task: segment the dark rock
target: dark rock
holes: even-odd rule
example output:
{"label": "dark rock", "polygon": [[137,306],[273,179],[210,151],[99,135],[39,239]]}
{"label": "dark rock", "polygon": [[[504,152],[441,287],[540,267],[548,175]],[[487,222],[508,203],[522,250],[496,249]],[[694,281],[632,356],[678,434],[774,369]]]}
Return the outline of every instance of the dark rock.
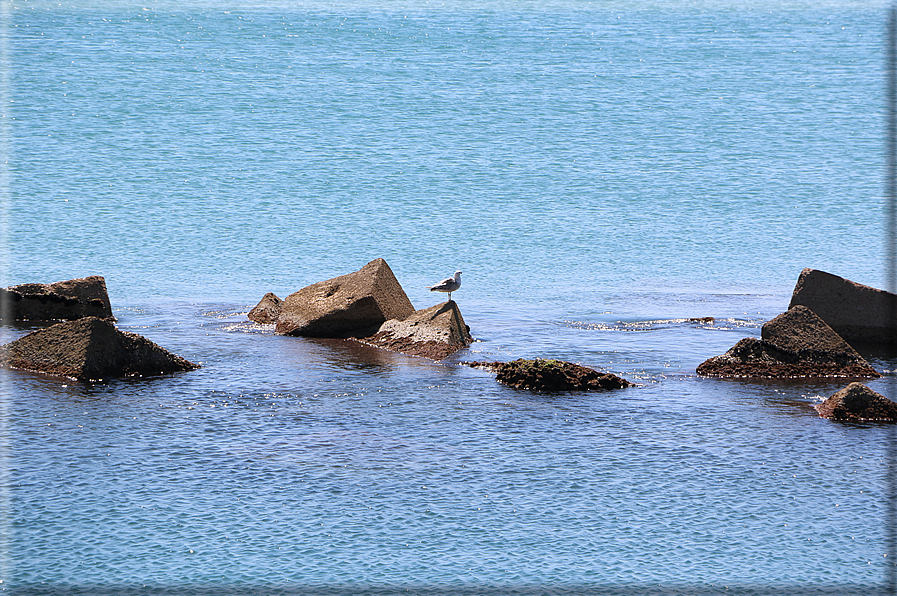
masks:
{"label": "dark rock", "polygon": [[0,320],[26,320],[35,321],[74,320],[90,316],[114,320],[104,278],[100,275],[47,284],[31,283],[0,289]]}
{"label": "dark rock", "polygon": [[171,353],[142,336],[118,330],[112,322],[95,317],[87,317],[74,321],[63,322],[34,332],[13,342],[0,347],[0,360],[5,366],[83,380],[99,380],[114,377],[163,374],[181,371],[194,370],[199,366]]}
{"label": "dark rock", "polygon": [[897,403],[870,389],[862,383],[854,382],[831,396],[822,403],[817,405],[816,409],[821,417],[839,421],[868,421],[897,422]]}
{"label": "dark rock", "polygon": [[328,337],[335,338],[362,337],[374,334],[385,321],[392,319],[404,319],[414,313],[414,308],[384,259],[375,259],[356,272],[307,286],[289,296],[283,302],[275,331],[280,334],[313,337]]}
{"label": "dark rock", "polygon": [[569,362],[536,358],[535,360],[519,359],[508,363],[475,361],[463,363],[469,366],[486,369],[495,372],[497,381],[516,389],[552,391],[618,389],[633,386],[631,382],[610,373],[602,373],[593,369]]}
{"label": "dark rock", "polygon": [[687,322],[706,324],[712,324],[716,321],[714,317],[696,317],[694,318],[689,318]]}
{"label": "dark rock", "polygon": [[867,364],[845,365],[832,362],[813,362],[801,361],[799,354],[780,349],[768,342],[754,338],[744,338],[723,355],[710,358],[697,367],[697,374],[705,376],[755,378],[843,377],[848,378],[875,378],[881,376]]}
{"label": "dark rock", "polygon": [[744,338],[725,354],[709,359],[698,366],[696,373],[707,376],[768,378],[827,377],[873,378],[881,376],[858,353],[807,307],[796,306],[765,324],[761,330],[761,339]]}
{"label": "dark rock", "polygon": [[821,271],[806,268],[801,272],[793,293],[789,308],[798,305],[806,306],[814,312],[842,337],[849,342],[883,343],[890,344],[897,342],[897,295],[892,293],[867,286]]}
{"label": "dark rock", "polygon": [[248,314],[247,317],[254,322],[262,324],[273,324],[277,322],[283,301],[273,293],[269,292],[262,299]]}
{"label": "dark rock", "polygon": [[810,309],[804,306],[799,305],[791,308],[763,325],[761,329],[761,339],[783,350],[798,354],[800,360],[815,362],[832,362],[844,365],[865,363],[864,359],[828,325]]}
{"label": "dark rock", "polygon": [[454,300],[431,307],[415,312],[403,320],[389,320],[383,324],[375,335],[364,339],[363,343],[411,355],[441,360],[460,349],[468,346],[473,340]]}

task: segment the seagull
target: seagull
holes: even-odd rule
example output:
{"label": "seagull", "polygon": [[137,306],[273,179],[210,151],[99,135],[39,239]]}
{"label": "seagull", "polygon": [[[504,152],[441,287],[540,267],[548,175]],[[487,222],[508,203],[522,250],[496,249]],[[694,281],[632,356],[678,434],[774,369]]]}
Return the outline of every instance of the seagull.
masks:
{"label": "seagull", "polygon": [[449,301],[452,301],[451,293],[459,289],[461,285],[461,271],[456,271],[453,277],[447,278],[435,285],[429,287],[430,291],[449,292]]}

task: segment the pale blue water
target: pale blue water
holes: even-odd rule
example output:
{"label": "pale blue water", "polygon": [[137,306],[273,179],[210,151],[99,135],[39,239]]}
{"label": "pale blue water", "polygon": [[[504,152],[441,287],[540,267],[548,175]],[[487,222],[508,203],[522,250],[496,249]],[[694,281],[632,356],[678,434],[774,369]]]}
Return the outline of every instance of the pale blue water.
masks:
{"label": "pale blue water", "polygon": [[[881,592],[885,577],[886,427],[836,424],[819,418],[811,407],[844,383],[751,383],[697,378],[693,370],[785,310],[801,268],[812,267],[884,288],[882,3],[425,2],[380,3],[21,2],[0,10],[7,51],[0,88],[8,164],[6,285],[104,274],[119,324],[203,365],[187,375],[90,385],[7,371],[0,590],[20,594],[357,593],[870,594]],[[440,301],[424,288],[461,268],[465,284],[455,297],[478,343],[442,363],[328,342],[279,337],[244,315],[269,290],[283,297],[307,284],[349,272],[378,257],[386,259],[418,309]],[[641,386],[614,393],[542,395],[503,389],[490,375],[455,362],[522,357],[564,358],[620,374]],[[894,355],[868,354],[878,370],[897,371]],[[893,396],[891,373],[868,386]],[[713,326],[687,322],[700,315],[718,318]],[[4,342],[29,331],[6,326]]]}

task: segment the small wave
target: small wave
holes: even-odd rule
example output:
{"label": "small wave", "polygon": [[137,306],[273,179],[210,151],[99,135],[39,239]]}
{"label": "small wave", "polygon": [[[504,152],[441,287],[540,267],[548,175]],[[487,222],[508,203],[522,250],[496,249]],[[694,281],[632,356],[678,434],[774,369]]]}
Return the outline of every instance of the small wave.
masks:
{"label": "small wave", "polygon": [[241,310],[235,311],[231,309],[215,309],[213,310],[205,310],[199,312],[199,316],[218,319],[228,319],[238,317],[244,317],[248,314],[249,310]]}
{"label": "small wave", "polygon": [[131,307],[127,306],[123,307],[114,306],[112,309],[113,313],[123,313],[123,312],[139,314],[146,314],[150,312],[148,309],[136,307]]}
{"label": "small wave", "polygon": [[245,321],[241,322],[224,324],[217,326],[219,330],[226,332],[246,333],[255,334],[269,334],[274,333],[276,326],[275,324],[262,324],[249,321]]}
{"label": "small wave", "polygon": [[762,322],[747,319],[731,318],[695,317],[691,318],[680,318],[658,319],[639,321],[619,321],[611,323],[594,323],[564,320],[560,323],[567,328],[604,331],[652,331],[671,328],[678,326],[693,326],[704,329],[721,330],[721,331],[734,329],[753,328],[760,326]]}

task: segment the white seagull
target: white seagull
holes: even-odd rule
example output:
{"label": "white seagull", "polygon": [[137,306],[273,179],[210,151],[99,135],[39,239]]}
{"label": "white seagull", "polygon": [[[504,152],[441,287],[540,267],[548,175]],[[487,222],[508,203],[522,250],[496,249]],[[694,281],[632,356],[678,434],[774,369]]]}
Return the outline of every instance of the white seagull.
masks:
{"label": "white seagull", "polygon": [[429,287],[430,291],[449,292],[449,301],[452,301],[451,293],[459,289],[461,285],[461,271],[456,271],[453,277],[447,278],[435,285]]}

